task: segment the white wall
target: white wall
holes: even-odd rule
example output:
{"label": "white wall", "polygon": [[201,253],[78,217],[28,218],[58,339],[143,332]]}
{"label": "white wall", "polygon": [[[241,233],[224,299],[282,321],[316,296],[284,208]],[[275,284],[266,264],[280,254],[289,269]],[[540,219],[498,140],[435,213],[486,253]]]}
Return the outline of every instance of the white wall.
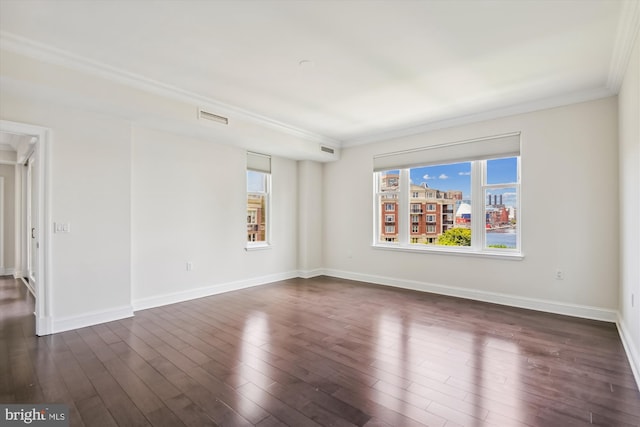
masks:
{"label": "white wall", "polygon": [[3,226],[3,259],[1,264],[4,268],[3,274],[12,274],[15,264],[15,186],[15,165],[0,164],[0,177],[4,178],[3,222],[0,226]]}
{"label": "white wall", "polygon": [[89,318],[106,319],[130,311],[130,177],[131,171],[130,124],[118,119],[45,102],[39,102],[5,92],[0,99],[2,119],[52,128],[50,185],[52,221],[70,223],[71,233],[52,235],[51,303],[54,329],[76,327]]}
{"label": "white wall", "polygon": [[[51,282],[52,327],[55,332],[133,315],[133,306],[146,307],[291,277],[297,275],[297,161],[274,157],[272,178],[273,198],[272,249],[246,252],[243,247],[246,238],[245,167],[246,148],[268,153],[280,150],[295,156],[316,156],[323,158],[317,141],[307,140],[239,116],[231,115],[229,126],[201,122],[196,119],[197,100],[168,96],[157,88],[149,92],[85,72],[77,68],[48,63],[3,50],[0,65],[0,119],[47,127],[52,130],[51,157],[51,222],[70,223],[71,232],[52,234]],[[187,274],[186,261],[193,262],[195,269]]]}
{"label": "white wall", "polygon": [[[324,244],[324,262],[330,273],[339,276],[397,285],[592,317],[614,320],[618,302],[618,223],[617,124],[616,101],[616,97],[525,114],[427,133],[374,144],[343,149],[341,161],[325,165]],[[410,253],[371,248],[373,223],[372,158],[377,154],[441,143],[506,133],[522,131],[522,248],[526,258],[520,261],[425,253]],[[567,276],[562,281],[554,280],[555,268],[562,268]]]}
{"label": "white wall", "polygon": [[[620,187],[621,225],[620,232],[621,239],[620,246],[620,299],[619,303],[620,317],[619,321],[627,349],[634,367],[637,380],[640,384],[640,227],[639,223],[640,203],[640,33],[636,38],[632,54],[618,98],[619,104]],[[632,306],[632,296],[635,302]]]}
{"label": "white wall", "polygon": [[298,161],[298,184],[298,268],[304,278],[316,274],[323,266],[322,252],[323,240],[323,222],[322,218],[323,196],[323,165],[313,161]]}
{"label": "white wall", "polygon": [[[133,136],[132,228],[132,292],[134,304],[139,309],[251,285],[296,276],[297,222],[297,206],[296,161],[272,158],[272,248],[264,250],[246,251],[246,150],[208,140],[196,139],[135,126]],[[193,262],[193,271],[186,270],[186,262]]]}

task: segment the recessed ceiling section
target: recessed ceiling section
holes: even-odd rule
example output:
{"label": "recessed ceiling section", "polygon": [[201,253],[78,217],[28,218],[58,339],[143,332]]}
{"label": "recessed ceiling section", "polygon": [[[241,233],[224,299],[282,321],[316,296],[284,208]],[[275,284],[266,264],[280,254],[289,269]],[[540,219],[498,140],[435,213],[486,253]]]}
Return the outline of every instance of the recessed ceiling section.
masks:
{"label": "recessed ceiling section", "polygon": [[352,1],[328,2],[258,1],[107,2],[79,2],[75,0],[1,0],[0,5],[0,28],[7,34],[18,36],[154,81],[282,123],[347,143],[402,129],[542,100],[580,94],[605,94],[623,2],[613,0],[575,1]]}

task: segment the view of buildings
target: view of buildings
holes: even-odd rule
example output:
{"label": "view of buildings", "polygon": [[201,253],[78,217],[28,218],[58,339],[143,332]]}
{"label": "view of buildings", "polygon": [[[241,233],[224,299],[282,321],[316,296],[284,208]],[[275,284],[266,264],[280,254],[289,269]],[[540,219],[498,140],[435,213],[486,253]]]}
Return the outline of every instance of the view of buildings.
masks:
{"label": "view of buildings", "polygon": [[[420,185],[411,184],[409,202],[409,231],[410,243],[421,244],[437,244],[438,237],[451,228],[471,228],[471,206],[468,200],[463,200],[463,192],[456,190],[443,191],[429,187],[425,182]],[[379,199],[381,220],[380,241],[385,242],[397,242],[399,233],[398,226],[398,202],[399,175],[387,174],[381,177],[380,187],[381,195]],[[504,205],[502,195],[494,195],[488,194],[485,209],[487,230],[514,229],[516,218],[515,208]]]}
{"label": "view of buildings", "polygon": [[252,242],[261,242],[266,240],[265,231],[265,197],[261,194],[255,194],[249,193],[247,200],[247,241]]}

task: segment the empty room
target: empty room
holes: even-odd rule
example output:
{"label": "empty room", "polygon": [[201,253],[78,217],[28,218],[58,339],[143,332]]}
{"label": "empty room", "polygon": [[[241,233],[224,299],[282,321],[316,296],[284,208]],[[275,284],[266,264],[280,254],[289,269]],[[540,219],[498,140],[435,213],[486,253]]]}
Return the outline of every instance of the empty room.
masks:
{"label": "empty room", "polygon": [[640,0],[328,0],[0,0],[0,424],[10,426],[365,426],[369,427],[470,426],[640,426]]}

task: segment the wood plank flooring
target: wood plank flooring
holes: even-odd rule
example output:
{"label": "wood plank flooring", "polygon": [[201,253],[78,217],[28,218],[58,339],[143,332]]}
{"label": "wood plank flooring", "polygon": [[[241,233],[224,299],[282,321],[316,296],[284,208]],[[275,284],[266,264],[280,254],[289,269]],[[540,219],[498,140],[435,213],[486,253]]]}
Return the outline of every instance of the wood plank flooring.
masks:
{"label": "wood plank flooring", "polygon": [[33,300],[21,283],[10,278],[0,278],[0,403],[64,403],[70,405],[71,425],[82,426],[336,426],[398,427],[429,426],[640,426],[640,398],[615,325],[435,295],[322,277],[308,280],[297,279],[138,312],[133,318],[43,337],[34,337]]}

